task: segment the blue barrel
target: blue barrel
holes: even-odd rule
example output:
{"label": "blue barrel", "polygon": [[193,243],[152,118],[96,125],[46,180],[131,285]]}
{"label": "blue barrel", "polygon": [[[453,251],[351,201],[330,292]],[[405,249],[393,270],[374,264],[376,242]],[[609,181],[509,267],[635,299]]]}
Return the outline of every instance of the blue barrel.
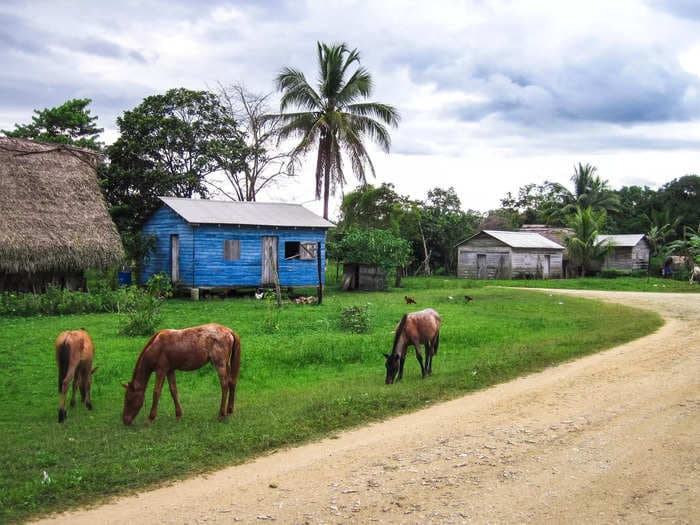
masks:
{"label": "blue barrel", "polygon": [[128,286],[132,284],[132,273],[129,271],[122,271],[118,272],[118,282],[119,286]]}

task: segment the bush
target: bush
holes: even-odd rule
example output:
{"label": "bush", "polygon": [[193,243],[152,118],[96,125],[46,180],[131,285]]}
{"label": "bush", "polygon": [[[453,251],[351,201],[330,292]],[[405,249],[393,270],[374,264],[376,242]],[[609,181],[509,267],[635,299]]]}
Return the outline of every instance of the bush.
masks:
{"label": "bush", "polygon": [[124,307],[124,313],[125,317],[120,328],[120,334],[130,336],[143,336],[153,334],[162,319],[160,308],[163,299],[134,286],[128,288],[127,298]]}
{"label": "bush", "polygon": [[599,272],[599,276],[602,278],[608,278],[631,277],[640,278],[649,276],[647,270],[632,270],[610,269],[604,269]]}
{"label": "bush", "polygon": [[341,311],[340,326],[341,330],[353,333],[367,333],[370,329],[370,324],[369,305],[362,306],[353,306]]}
{"label": "bush", "polygon": [[58,289],[54,287],[48,289],[45,294],[6,292],[0,293],[0,316],[20,316],[25,317],[37,315],[58,315],[87,313],[118,312],[121,304],[126,301],[127,293],[125,289],[115,290],[102,289],[98,292],[88,293]]}

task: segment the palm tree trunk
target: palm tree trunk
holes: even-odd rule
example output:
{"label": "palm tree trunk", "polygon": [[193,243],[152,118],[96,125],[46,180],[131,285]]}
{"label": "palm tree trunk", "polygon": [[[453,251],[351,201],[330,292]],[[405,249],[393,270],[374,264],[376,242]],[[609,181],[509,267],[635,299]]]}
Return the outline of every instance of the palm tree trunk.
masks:
{"label": "palm tree trunk", "polygon": [[324,173],[324,210],[323,215],[324,219],[328,220],[329,197],[330,183],[330,166],[329,162],[326,162]]}

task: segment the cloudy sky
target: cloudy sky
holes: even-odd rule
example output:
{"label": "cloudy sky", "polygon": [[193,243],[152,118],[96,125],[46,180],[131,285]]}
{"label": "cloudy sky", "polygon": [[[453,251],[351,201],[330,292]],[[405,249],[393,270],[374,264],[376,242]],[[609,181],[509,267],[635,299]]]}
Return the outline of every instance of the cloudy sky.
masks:
{"label": "cloudy sky", "polygon": [[[465,209],[487,210],[498,206],[501,197],[527,183],[549,180],[568,184],[575,162],[591,162],[614,188],[635,184],[655,187],[683,175],[700,171],[700,2],[694,0],[555,0],[389,1],[276,1],[176,0],[160,1],[2,0],[0,10],[0,129],[29,121],[33,109],[56,106],[72,98],[90,98],[107,143],[116,139],[116,117],[139,104],[144,97],[176,87],[199,89],[240,81],[255,92],[273,92],[273,79],[284,65],[303,70],[310,81],[315,80],[315,42],[343,42],[360,50],[363,65],[372,73],[375,84],[372,100],[396,105],[403,117],[399,128],[392,131],[392,153],[372,152],[377,172],[376,182],[393,182],[400,193],[423,199],[430,188],[455,186]],[[266,193],[262,200],[305,202],[313,199],[313,186],[308,174]],[[314,165],[312,156],[306,162],[308,173]]]}

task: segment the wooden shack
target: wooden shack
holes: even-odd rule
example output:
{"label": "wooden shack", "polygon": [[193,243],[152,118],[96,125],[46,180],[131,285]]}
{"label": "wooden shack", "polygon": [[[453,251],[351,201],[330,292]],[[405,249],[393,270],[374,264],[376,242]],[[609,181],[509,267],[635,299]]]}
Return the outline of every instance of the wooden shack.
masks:
{"label": "wooden shack", "polygon": [[489,230],[483,230],[457,245],[458,255],[458,264],[457,273],[458,277],[473,279],[514,279],[537,278],[561,278],[564,247],[538,233]]}
{"label": "wooden shack", "polygon": [[592,269],[595,270],[605,269],[628,270],[647,270],[649,262],[651,247],[647,237],[643,234],[619,234],[615,235],[599,235],[596,241],[597,244],[604,243],[611,245],[611,253],[605,256],[602,262],[594,263]]}
{"label": "wooden shack", "polygon": [[174,283],[191,288],[235,288],[267,286],[275,283],[277,272],[281,286],[296,286],[319,285],[319,258],[321,265],[321,280],[325,271],[325,250],[326,232],[333,224],[300,205],[284,203],[239,202],[162,197],[163,206],[144,224],[143,233],[156,238],[156,249],[145,265],[142,277],[144,281],[156,273],[163,272],[169,275]]}

